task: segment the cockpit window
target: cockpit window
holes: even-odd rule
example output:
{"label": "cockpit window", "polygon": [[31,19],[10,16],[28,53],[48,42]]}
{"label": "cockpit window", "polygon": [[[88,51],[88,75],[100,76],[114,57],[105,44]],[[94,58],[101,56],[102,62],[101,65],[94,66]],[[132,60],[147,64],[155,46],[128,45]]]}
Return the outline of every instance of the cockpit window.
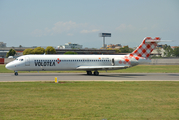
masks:
{"label": "cockpit window", "polygon": [[[23,61],[23,59],[19,59],[19,61]],[[17,60],[18,60],[18,59],[17,58]]]}

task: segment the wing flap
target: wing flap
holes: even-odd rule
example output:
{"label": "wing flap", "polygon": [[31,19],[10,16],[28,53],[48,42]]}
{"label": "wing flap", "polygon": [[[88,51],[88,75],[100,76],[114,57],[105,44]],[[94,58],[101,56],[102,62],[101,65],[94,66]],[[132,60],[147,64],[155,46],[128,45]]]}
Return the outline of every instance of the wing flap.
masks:
{"label": "wing flap", "polygon": [[102,70],[115,69],[124,69],[130,67],[128,66],[80,66],[75,69],[80,70]]}

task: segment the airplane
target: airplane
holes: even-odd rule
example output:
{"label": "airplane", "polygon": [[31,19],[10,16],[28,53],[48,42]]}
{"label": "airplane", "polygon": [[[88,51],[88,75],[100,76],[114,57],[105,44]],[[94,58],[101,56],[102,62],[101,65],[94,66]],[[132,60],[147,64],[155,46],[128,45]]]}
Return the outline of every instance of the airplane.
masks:
{"label": "airplane", "polygon": [[[7,69],[12,70],[14,71],[14,75],[16,76],[18,75],[18,71],[46,71],[73,70],[83,70],[87,72],[87,75],[99,75],[98,69],[99,70],[111,70],[124,69],[135,66],[141,63],[144,63],[152,61],[149,59],[150,53],[154,50],[157,45],[157,43],[161,41],[160,37],[156,37],[153,39],[150,37],[145,37],[142,42],[132,53],[125,55],[44,55],[24,55],[19,57],[5,66]],[[91,72],[94,71],[93,73]]]}

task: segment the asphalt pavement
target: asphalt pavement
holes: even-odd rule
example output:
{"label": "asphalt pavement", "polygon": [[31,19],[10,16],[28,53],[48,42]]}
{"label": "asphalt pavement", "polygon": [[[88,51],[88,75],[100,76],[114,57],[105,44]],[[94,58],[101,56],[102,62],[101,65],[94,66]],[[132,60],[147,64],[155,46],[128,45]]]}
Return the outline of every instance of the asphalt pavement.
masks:
{"label": "asphalt pavement", "polygon": [[179,73],[100,73],[100,75],[99,76],[91,75],[87,75],[83,73],[20,73],[18,74],[20,75],[16,76],[12,73],[0,73],[0,82],[12,82],[31,81],[54,81],[55,79],[55,77],[57,77],[59,81],[179,81]]}

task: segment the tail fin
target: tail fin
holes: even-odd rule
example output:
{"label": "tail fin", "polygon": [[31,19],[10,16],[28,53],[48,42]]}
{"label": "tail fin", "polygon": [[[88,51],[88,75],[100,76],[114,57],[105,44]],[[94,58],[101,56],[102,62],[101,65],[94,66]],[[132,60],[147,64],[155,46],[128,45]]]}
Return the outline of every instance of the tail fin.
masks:
{"label": "tail fin", "polygon": [[156,48],[158,42],[160,42],[160,38],[159,37],[155,37],[153,40],[151,37],[146,37],[146,39],[145,37],[143,41],[139,46],[138,48],[137,46],[137,49],[133,51],[130,55],[130,56],[134,56],[148,58],[153,50]]}

